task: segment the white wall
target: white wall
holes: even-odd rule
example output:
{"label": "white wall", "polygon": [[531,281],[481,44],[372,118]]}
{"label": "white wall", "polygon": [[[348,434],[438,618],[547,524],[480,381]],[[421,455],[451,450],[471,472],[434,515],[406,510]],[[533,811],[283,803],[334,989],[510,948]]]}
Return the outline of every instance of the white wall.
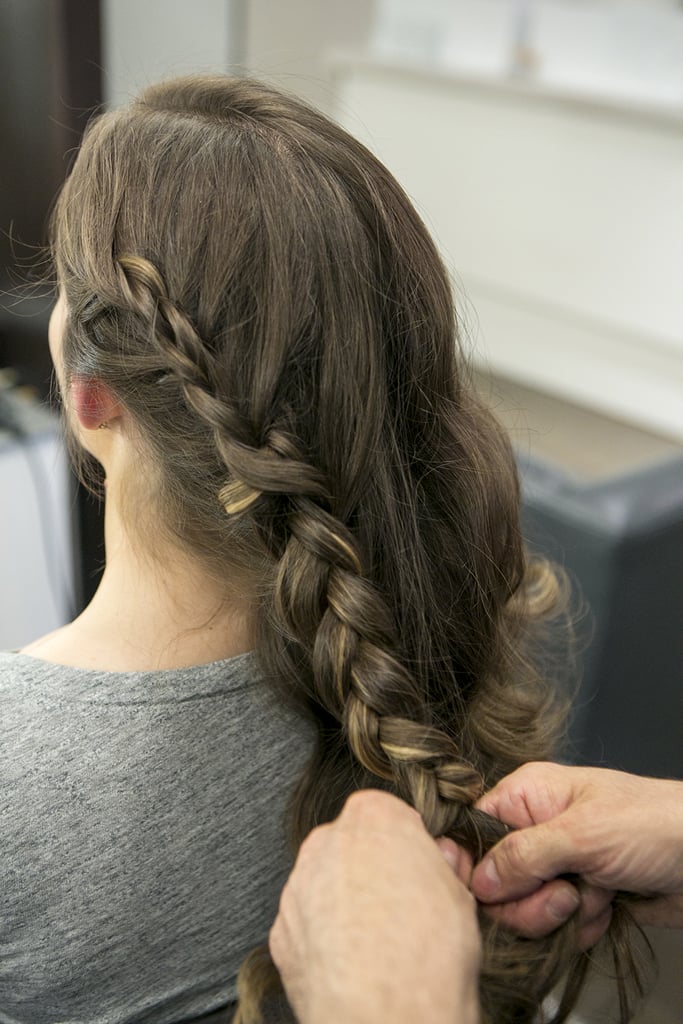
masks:
{"label": "white wall", "polygon": [[161,78],[196,71],[246,71],[296,93],[326,109],[333,105],[330,72],[326,57],[329,50],[364,47],[373,23],[375,0],[346,0],[342,5],[333,0],[102,0],[105,102],[110,106],[122,105],[146,85]]}
{"label": "white wall", "polygon": [[[105,81],[109,103],[120,104],[152,80],[194,70],[228,70],[232,64],[298,93],[331,112],[379,153],[422,208],[470,300],[479,358],[496,372],[683,440],[683,300],[674,269],[683,265],[683,117],[667,119],[578,99],[568,103],[540,81],[525,87],[499,76],[478,83],[454,72],[408,71],[363,61],[329,62],[331,52],[361,51],[378,38],[378,14],[389,10],[389,0],[180,0],[104,0]],[[430,0],[434,9],[450,7],[444,0]]]}
{"label": "white wall", "polygon": [[[2,569],[2,586],[0,590],[0,650],[19,648],[64,624],[73,614],[73,570],[70,522],[71,492],[66,460],[55,421],[51,429],[43,429],[20,444],[0,430],[0,492],[4,498],[0,505],[0,565]],[[41,420],[48,420],[48,415],[36,412]]]}
{"label": "white wall", "polygon": [[160,79],[196,71],[223,72],[239,57],[239,42],[234,37],[239,28],[240,0],[121,0],[103,0],[103,48],[105,100],[109,106],[117,106],[126,102],[147,85]]}
{"label": "white wall", "polygon": [[479,360],[496,372],[683,441],[683,293],[678,282],[683,261],[683,115],[667,118],[522,87],[506,81],[487,81],[350,60],[339,65],[337,82],[342,122],[375,150],[412,196],[436,236],[467,300]]}
{"label": "white wall", "polygon": [[672,105],[683,103],[683,10],[677,0],[471,0],[377,0],[377,25],[372,37],[374,55],[426,63],[444,68],[503,74],[513,69],[546,84],[563,85],[595,95],[620,96]]}
{"label": "white wall", "polygon": [[345,0],[341,4],[335,0],[247,0],[245,64],[255,76],[268,80],[280,88],[297,93],[324,110],[333,109],[335,101],[328,56],[331,51],[364,49],[374,23],[375,0]]}

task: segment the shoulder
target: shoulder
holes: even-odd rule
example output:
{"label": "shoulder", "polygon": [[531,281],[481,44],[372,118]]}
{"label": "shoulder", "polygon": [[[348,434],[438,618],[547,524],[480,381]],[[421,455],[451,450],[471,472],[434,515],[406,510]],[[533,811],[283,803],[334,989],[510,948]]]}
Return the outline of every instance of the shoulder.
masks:
{"label": "shoulder", "polygon": [[73,637],[73,622],[49,632],[19,649],[15,654],[21,658],[22,656],[52,667],[86,667],[87,647],[78,643],[78,637]]}
{"label": "shoulder", "polygon": [[29,656],[25,656],[22,650],[8,651],[0,651],[0,690],[6,681],[26,675],[28,669],[29,674],[34,662],[36,668],[40,671],[43,664],[42,662]]}
{"label": "shoulder", "polygon": [[19,649],[15,652],[8,652],[29,655],[33,655],[45,649],[49,649],[50,645],[59,642],[60,635],[64,632],[64,627],[60,627],[40,637]]}

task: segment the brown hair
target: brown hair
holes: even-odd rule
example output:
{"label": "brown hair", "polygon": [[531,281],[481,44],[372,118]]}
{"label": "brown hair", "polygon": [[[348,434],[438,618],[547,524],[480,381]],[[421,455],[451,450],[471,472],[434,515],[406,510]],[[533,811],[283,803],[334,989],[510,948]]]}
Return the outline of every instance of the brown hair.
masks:
{"label": "brown hair", "polygon": [[[528,560],[520,537],[517,471],[507,437],[476,396],[464,368],[447,274],[420,218],[392,176],[361,144],[307,105],[251,80],[215,77],[181,79],[150,88],[128,108],[94,121],[54,212],[53,233],[57,274],[69,307],[63,354],[67,371],[105,381],[129,410],[156,471],[154,514],[220,578],[249,579],[255,601],[257,648],[265,679],[318,723],[318,747],[291,806],[290,831],[295,846],[315,824],[334,818],[352,789],[382,784],[416,806],[431,833],[451,835],[478,856],[506,832],[502,825],[472,808],[484,790],[522,762],[551,755],[562,723],[557,689],[542,681],[531,656],[538,624],[558,603],[557,579],[547,564]],[[587,960],[574,954],[574,922],[546,940],[523,940],[492,927],[484,917],[485,953],[481,990],[484,1021],[532,1021],[547,993],[573,964],[574,973],[558,1022],[573,1004]],[[241,1021],[254,1020],[274,969],[262,956],[242,975]]]}

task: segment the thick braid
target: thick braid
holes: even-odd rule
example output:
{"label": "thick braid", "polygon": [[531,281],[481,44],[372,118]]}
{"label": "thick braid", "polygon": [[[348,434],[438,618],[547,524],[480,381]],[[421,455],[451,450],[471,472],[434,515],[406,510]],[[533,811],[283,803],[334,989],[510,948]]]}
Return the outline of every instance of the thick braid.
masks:
{"label": "thick braid", "polygon": [[[394,622],[385,601],[371,581],[355,535],[331,510],[336,502],[322,472],[309,464],[293,436],[272,424],[246,424],[218,393],[213,357],[187,315],[170,299],[161,274],[147,259],[123,255],[117,262],[118,302],[145,326],[152,346],[150,370],[176,379],[185,402],[212,435],[228,478],[216,496],[231,519],[251,514],[262,529],[269,505],[258,500],[263,496],[281,496],[277,515],[286,521],[269,553],[275,566],[269,629],[277,639],[279,663],[289,679],[309,678],[310,698],[337,722],[356,761],[371,776],[383,780],[418,809],[432,835],[448,834],[459,841],[478,858],[507,832],[504,825],[472,808],[484,785],[481,775],[463,756],[456,741],[433,721],[422,691],[402,661]],[[559,982],[571,937],[566,933],[535,943],[503,935],[483,921],[488,938],[481,989],[485,1020],[493,1021],[499,992],[509,1003],[511,989],[516,992],[519,1020],[529,1020],[540,996]],[[277,998],[276,974],[265,949],[246,961],[240,976],[241,1001],[236,1020],[241,1024],[259,1021],[261,1000]],[[533,989],[526,991],[527,975],[515,977],[516,943],[524,942],[526,959],[536,945],[538,962]],[[586,970],[585,955],[572,973],[567,996],[555,1019],[562,1021]],[[261,529],[262,536],[274,538],[275,532]]]}
{"label": "thick braid", "polygon": [[162,366],[179,381],[186,402],[213,433],[216,447],[230,477],[217,496],[230,516],[245,513],[264,493],[289,495],[288,540],[277,571],[274,603],[284,634],[310,651],[315,699],[342,724],[354,757],[373,775],[394,783],[399,793],[418,808],[432,834],[454,833],[478,855],[505,832],[485,816],[469,810],[484,788],[480,774],[462,758],[454,740],[432,723],[416,682],[399,660],[394,625],[386,604],[365,575],[362,557],[352,532],[322,506],[329,503],[329,490],[321,473],[302,458],[293,439],[281,430],[270,429],[258,448],[247,442],[255,439],[226,402],[215,395],[213,357],[188,318],[169,297],[163,278],[152,262],[137,256],[119,256],[117,263],[118,281],[126,306],[151,326],[151,335]]}
{"label": "thick braid", "polygon": [[[314,669],[319,698],[323,704],[327,692],[334,692],[347,740],[356,758],[373,774],[393,781],[398,794],[416,807],[432,835],[449,835],[464,845],[477,860],[508,831],[503,824],[471,807],[484,788],[480,774],[464,759],[454,739],[430,721],[416,682],[401,664],[388,610],[374,587],[362,575],[361,558],[357,549],[352,568],[335,565],[328,572],[327,606],[320,623],[314,649]],[[498,1019],[499,993],[512,1010],[512,991],[517,1002],[511,1019],[530,1020],[540,999],[559,986],[567,970],[568,952],[577,948],[578,920],[571,921],[553,936],[537,940],[521,939],[511,933],[502,933],[494,924],[482,917],[485,951],[480,988],[484,1019],[491,1024]],[[551,1024],[563,1022],[578,998],[591,959],[588,953],[576,955],[568,975],[565,990]],[[353,537],[337,523],[328,539],[328,546],[337,545],[339,563],[354,546]],[[536,962],[536,973],[519,972],[517,964],[520,950]],[[328,654],[330,664],[327,671],[334,675],[334,690],[325,688],[324,653]],[[629,949],[622,934],[625,927],[620,920],[621,947]],[[619,942],[613,944],[617,973]],[[319,543],[314,553],[319,558],[323,552]],[[641,984],[635,971],[636,988]],[[503,977],[507,984],[499,990]]]}
{"label": "thick braid", "polygon": [[351,530],[308,498],[294,497],[289,524],[291,538],[280,561],[276,587],[276,610],[286,636],[311,647],[314,697],[342,726],[354,756],[370,774],[394,783],[398,793],[418,808],[432,834],[454,833],[478,855],[505,833],[505,827],[470,809],[484,787],[481,775],[463,759],[455,741],[430,721],[429,710],[416,682],[400,660],[394,625],[385,602],[363,572],[363,559]]}
{"label": "thick braid", "polygon": [[[252,514],[263,536],[272,540],[273,593],[268,615],[283,672],[291,679],[308,678],[309,697],[337,722],[356,761],[371,775],[384,781],[418,809],[432,835],[450,834],[478,858],[507,832],[505,825],[472,808],[484,785],[482,777],[432,715],[419,686],[404,663],[389,608],[371,579],[355,535],[330,509],[342,503],[318,468],[310,465],[295,438],[273,418],[269,424],[247,424],[219,393],[214,358],[187,315],[171,300],[159,271],[147,259],[124,255],[117,260],[118,302],[146,326],[152,347],[149,370],[176,380],[186,405],[212,435],[228,478],[216,496],[230,519]],[[558,983],[566,963],[566,951],[573,941],[566,928],[554,938],[535,942],[502,935],[483,920],[487,949],[480,988],[485,1021],[494,1021],[499,997],[511,1007],[511,991],[516,991],[516,1020],[530,1020],[540,997]],[[264,949],[246,961],[240,976],[241,1001],[236,1020],[240,1024],[259,1021],[263,999],[278,1000],[275,971]],[[585,954],[576,964],[555,1021],[563,1021],[581,985],[588,961]],[[533,986],[527,989],[528,974],[516,977],[516,952],[521,941],[526,959],[538,959]],[[278,517],[284,521],[277,532],[263,528],[271,506],[258,500],[264,496],[279,496]]]}
{"label": "thick braid", "polygon": [[[418,684],[401,661],[394,625],[386,603],[366,575],[363,556],[351,529],[310,497],[290,493],[289,539],[279,559],[273,603],[273,633],[281,637],[280,664],[294,680],[302,667],[295,658],[287,665],[292,645],[304,651],[304,662],[310,659],[311,698],[340,724],[352,754],[368,774],[390,783],[397,793],[416,807],[432,835],[450,835],[468,848],[477,860],[508,831],[504,824],[472,808],[485,785],[479,772],[463,757],[455,740],[432,721]],[[509,1007],[515,1002],[515,1020],[530,1021],[542,997],[560,983],[567,964],[567,949],[573,947],[575,923],[549,939],[533,941],[500,934],[494,924],[482,919],[486,951],[480,985],[484,1021],[494,1024],[501,1000]],[[266,949],[259,949],[244,963],[239,980],[240,1005],[235,1024],[256,1024],[261,1021],[262,1000],[272,1003],[275,991],[272,965]],[[563,1000],[553,1022],[563,1021],[582,983],[588,961],[584,953],[569,977],[568,999]],[[537,962],[534,977],[516,967],[522,949]],[[292,442],[290,451],[297,466],[303,460]]]}
{"label": "thick braid", "polygon": [[288,540],[277,571],[274,604],[286,636],[310,650],[316,701],[342,723],[352,752],[364,768],[379,778],[394,782],[399,793],[416,805],[433,835],[454,832],[478,853],[482,851],[481,827],[486,818],[468,810],[483,790],[480,773],[464,762],[453,740],[429,721],[428,711],[415,681],[399,660],[394,625],[385,603],[364,574],[361,554],[351,531],[322,506],[329,501],[329,490],[321,473],[302,458],[293,439],[282,430],[270,429],[258,448],[247,442],[255,439],[225,401],[216,397],[214,360],[189,319],[170,298],[161,275],[151,262],[136,256],[119,256],[117,263],[118,282],[126,306],[149,324],[160,364],[179,381],[186,402],[213,433],[216,447],[230,477],[217,496],[230,516],[245,513],[264,493],[289,495]]}

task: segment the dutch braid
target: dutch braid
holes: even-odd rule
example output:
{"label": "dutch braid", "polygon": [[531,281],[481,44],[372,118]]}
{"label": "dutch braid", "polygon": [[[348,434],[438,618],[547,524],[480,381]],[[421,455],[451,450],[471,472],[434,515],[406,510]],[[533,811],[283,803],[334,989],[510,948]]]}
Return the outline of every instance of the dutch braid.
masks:
{"label": "dutch braid", "polygon": [[273,600],[275,631],[301,646],[311,664],[314,699],[342,725],[349,747],[360,765],[375,777],[394,784],[397,793],[418,809],[432,835],[452,834],[479,857],[507,832],[503,825],[472,807],[485,788],[482,776],[461,754],[454,739],[430,721],[430,712],[416,682],[400,660],[394,624],[389,609],[364,572],[362,556],[352,532],[319,503],[329,501],[330,489],[320,472],[305,462],[291,437],[272,429],[258,450],[235,438],[249,434],[231,409],[213,393],[215,374],[210,354],[187,316],[171,301],[160,272],[149,260],[125,255],[117,259],[117,274],[124,303],[147,322],[168,371],[179,380],[186,403],[213,433],[216,449],[230,477],[217,496],[230,517],[247,512],[264,493],[288,495],[287,540],[283,553],[271,552],[278,564]]}
{"label": "dutch braid", "polygon": [[[282,640],[280,667],[285,677],[293,664],[285,647],[294,641],[311,665],[312,698],[339,723],[354,758],[367,771],[366,784],[381,780],[419,811],[427,829],[435,836],[446,835],[461,843],[477,860],[507,833],[507,826],[472,807],[485,788],[481,774],[462,755],[451,735],[429,722],[430,715],[417,684],[399,658],[391,613],[363,571],[363,559],[351,531],[308,498],[291,497],[290,536],[279,562],[271,618],[271,636]],[[485,954],[479,983],[484,1022],[498,1024],[500,1005],[505,1005],[509,1021],[527,1021],[567,974],[567,950],[577,947],[578,922],[570,919],[561,931],[540,940],[522,939],[481,917]],[[280,1021],[287,1013],[266,946],[247,959],[240,976],[240,1005],[234,1024],[260,1024],[266,1004]],[[637,964],[629,951],[630,914],[622,902],[615,906],[612,934],[614,961],[618,978],[632,977],[636,995],[643,992]],[[575,955],[550,1024],[561,1024],[571,1012],[584,985],[591,958],[588,952]],[[620,1006],[626,1016],[630,1003],[620,985]],[[302,659],[293,662],[296,674],[302,673]]]}
{"label": "dutch braid", "polygon": [[[280,558],[272,607],[271,636],[281,640],[281,673],[292,672],[286,647],[294,642],[310,665],[311,697],[339,724],[353,756],[366,772],[365,785],[380,780],[417,809],[433,835],[448,835],[463,844],[478,859],[507,832],[505,825],[472,807],[484,788],[483,776],[462,756],[453,737],[430,722],[430,712],[413,677],[401,662],[392,616],[374,585],[365,576],[362,556],[351,530],[308,498],[290,496],[289,539]],[[494,1022],[501,998],[511,1012],[528,1015],[559,982],[566,968],[566,951],[573,925],[561,935],[534,942],[508,935],[483,921],[488,943],[481,984],[485,1020]],[[276,999],[277,988],[267,950],[261,948],[246,962],[240,981],[241,1003],[235,1024],[260,1021],[261,1001]],[[555,1020],[562,1021],[575,999],[590,961],[584,956],[579,961]],[[534,977],[513,967],[521,950],[536,961]],[[296,674],[302,673],[302,659],[293,663]],[[517,989],[511,1000],[510,987]]]}
{"label": "dutch braid", "polygon": [[[271,427],[258,448],[245,442],[259,431],[243,422],[216,393],[216,374],[211,355],[188,316],[172,301],[159,271],[149,260],[123,254],[116,262],[121,304],[146,325],[158,355],[157,367],[176,379],[186,404],[212,434],[215,447],[229,478],[216,495],[230,520],[258,514],[260,499],[276,496],[285,501],[278,514],[287,521],[276,533],[261,526],[261,537],[270,540],[270,555],[275,566],[274,585],[261,628],[269,634],[283,678],[309,676],[310,699],[336,722],[353,756],[365,773],[360,784],[385,784],[419,811],[430,834],[452,836],[478,859],[508,831],[505,825],[473,807],[486,786],[482,773],[462,754],[454,737],[435,722],[417,682],[403,663],[391,611],[367,573],[364,558],[352,529],[330,512],[331,488],[321,472],[307,463],[293,436]],[[562,979],[577,922],[569,921],[562,932],[542,940],[520,939],[483,920],[485,955],[481,976],[483,1019],[494,1024],[501,1000],[513,1019],[525,1020]],[[259,1024],[264,1002],[277,1007],[277,1018],[287,1015],[275,969],[264,947],[247,959],[240,977],[241,1002],[234,1024]],[[574,1005],[590,962],[587,953],[577,957],[553,1021],[561,1024]],[[522,949],[525,964],[535,963],[533,975],[514,966]]]}
{"label": "dutch braid", "polygon": [[[315,700],[342,724],[347,741],[357,761],[375,777],[396,783],[399,794],[419,808],[428,828],[436,835],[452,831],[458,817],[483,793],[482,775],[464,762],[453,739],[430,723],[429,711],[414,679],[398,658],[395,629],[390,612],[373,585],[363,574],[363,560],[349,528],[306,500],[293,499],[294,513],[290,520],[292,538],[281,559],[275,601],[282,631],[305,647],[310,644],[311,603],[306,593],[300,608],[301,578],[312,570],[311,560],[321,563],[313,577],[326,582],[325,592],[317,594],[318,624],[310,650]],[[478,845],[475,829],[469,829],[468,845]],[[299,623],[309,624],[303,636]],[[485,815],[475,815],[471,820],[485,820]],[[301,548],[306,558],[301,563]]]}
{"label": "dutch braid", "polygon": [[[523,761],[552,757],[563,715],[555,690],[540,677],[530,647],[538,621],[559,606],[555,574],[546,563],[530,564],[520,538],[518,481],[510,444],[475,395],[458,360],[457,330],[447,276],[425,228],[391,175],[361,145],[307,106],[252,81],[208,77],[152,87],[130,109],[106,115],[94,124],[55,212],[57,269],[72,317],[64,352],[69,369],[102,379],[122,398],[158,466],[158,507],[168,528],[220,578],[244,571],[257,605],[256,646],[265,680],[318,725],[318,749],[291,802],[289,829],[295,847],[315,824],[334,818],[352,789],[375,784],[392,790],[417,807],[431,833],[450,835],[478,857],[506,833],[505,827],[472,807],[483,790]],[[554,1021],[564,1020],[575,1002],[589,960],[574,955],[575,920],[544,941],[518,939],[482,919],[485,947],[481,992],[484,1024],[529,1024],[565,968],[572,972]],[[240,1024],[258,1021],[264,998],[278,995],[278,978],[262,950],[241,972]],[[610,934],[621,951],[626,948],[617,911]]]}

